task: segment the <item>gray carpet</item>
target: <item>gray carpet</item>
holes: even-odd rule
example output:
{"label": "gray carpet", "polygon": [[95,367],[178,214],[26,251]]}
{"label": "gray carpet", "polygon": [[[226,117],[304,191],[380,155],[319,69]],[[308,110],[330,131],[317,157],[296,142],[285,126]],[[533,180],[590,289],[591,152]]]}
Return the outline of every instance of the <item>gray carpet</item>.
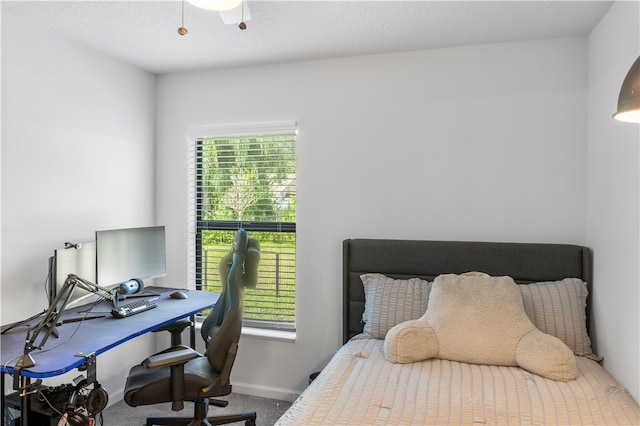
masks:
{"label": "gray carpet", "polygon": [[[232,393],[228,397],[221,398],[229,401],[229,405],[224,408],[209,406],[209,416],[241,413],[254,410],[257,414],[256,426],[272,426],[277,420],[290,406],[292,402],[264,398]],[[193,404],[185,402],[185,409],[179,412],[172,412],[170,403],[134,408],[127,405],[122,400],[103,410],[103,426],[139,426],[144,425],[147,417],[175,416],[177,417],[193,415]],[[241,423],[232,423],[232,425],[244,425]]]}

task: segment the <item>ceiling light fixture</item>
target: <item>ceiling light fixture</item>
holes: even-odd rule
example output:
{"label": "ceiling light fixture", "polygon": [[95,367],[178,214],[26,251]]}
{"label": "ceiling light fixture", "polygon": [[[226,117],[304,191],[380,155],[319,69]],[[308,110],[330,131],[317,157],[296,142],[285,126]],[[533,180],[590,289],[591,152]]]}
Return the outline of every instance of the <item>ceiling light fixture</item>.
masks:
{"label": "ceiling light fixture", "polygon": [[617,111],[613,116],[614,119],[619,121],[631,123],[640,123],[640,55],[632,65],[623,82],[619,94]]}
{"label": "ceiling light fixture", "polygon": [[241,30],[245,30],[247,27],[245,21],[244,23],[244,18],[245,0],[242,0],[241,3],[241,19],[238,26]]}
{"label": "ceiling light fixture", "polygon": [[218,11],[222,11],[232,9],[239,6],[243,0],[186,0],[191,4],[196,7],[208,10]]}
{"label": "ceiling light fixture", "polygon": [[184,27],[184,0],[182,0],[182,18],[181,25],[178,30],[177,30],[180,35],[183,36],[188,34],[188,31],[186,27]]}
{"label": "ceiling light fixture", "polygon": [[[186,0],[189,4],[202,9],[218,11],[224,23],[228,25],[231,24],[238,24],[238,26],[241,30],[245,30],[247,28],[246,21],[251,20],[251,15],[248,4],[246,0]],[[182,0],[182,25],[178,29],[178,33],[182,36],[187,35],[188,31],[184,24],[184,6],[185,0]]]}

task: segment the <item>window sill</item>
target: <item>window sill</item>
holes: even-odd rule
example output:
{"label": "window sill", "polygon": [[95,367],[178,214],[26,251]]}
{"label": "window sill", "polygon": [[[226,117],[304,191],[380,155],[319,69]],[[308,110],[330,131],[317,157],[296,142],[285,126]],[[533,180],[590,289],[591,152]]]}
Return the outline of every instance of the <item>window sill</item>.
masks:
{"label": "window sill", "polygon": [[275,330],[258,328],[248,327],[242,327],[242,336],[249,337],[280,341],[285,342],[291,343],[295,343],[296,337],[296,331]]}
{"label": "window sill", "polygon": [[[258,328],[252,327],[242,327],[242,336],[246,337],[255,338],[278,341],[289,343],[295,343],[296,339],[296,331],[275,330]],[[196,329],[199,330],[202,324],[202,320],[196,320]]]}

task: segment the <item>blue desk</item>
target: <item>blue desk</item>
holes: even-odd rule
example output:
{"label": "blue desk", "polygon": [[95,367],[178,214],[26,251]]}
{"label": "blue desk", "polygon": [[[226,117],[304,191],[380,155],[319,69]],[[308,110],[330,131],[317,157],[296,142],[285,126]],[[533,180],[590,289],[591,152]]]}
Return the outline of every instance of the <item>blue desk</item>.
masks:
{"label": "blue desk", "polygon": [[[144,291],[160,293],[156,308],[122,319],[117,319],[110,314],[112,306],[110,302],[103,302],[93,305],[88,316],[105,315],[101,318],[87,320],[80,322],[71,322],[58,326],[59,337],[50,336],[43,348],[32,351],[31,356],[36,364],[32,367],[20,370],[19,374],[27,384],[30,378],[45,378],[60,375],[84,365],[87,359],[84,355],[91,354],[99,355],[123,343],[143,334],[150,332],[183,318],[192,316],[212,306],[218,299],[218,293],[195,291],[188,291],[188,299],[170,299],[169,295],[174,289],[154,287],[145,287]],[[4,424],[4,374],[13,374],[16,362],[23,354],[28,327],[37,324],[40,319],[35,319],[29,323],[12,329],[1,336],[0,353],[3,394],[2,415]],[[85,305],[65,311],[61,319],[77,318],[83,315],[90,305]]]}

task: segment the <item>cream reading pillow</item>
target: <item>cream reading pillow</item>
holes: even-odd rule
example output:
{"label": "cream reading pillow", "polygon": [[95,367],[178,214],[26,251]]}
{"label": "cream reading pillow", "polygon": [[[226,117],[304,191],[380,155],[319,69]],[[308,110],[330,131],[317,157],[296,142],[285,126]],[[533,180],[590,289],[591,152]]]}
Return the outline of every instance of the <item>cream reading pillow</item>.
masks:
{"label": "cream reading pillow", "polygon": [[437,277],[432,287],[427,310],[421,318],[396,325],[387,334],[384,345],[385,359],[395,363],[407,363],[436,358],[479,364],[517,366],[544,377],[561,381],[574,380],[577,376],[576,364],[573,352],[560,340],[537,329],[525,314],[521,293],[511,277],[492,277],[478,272],[461,275],[448,274]]}

